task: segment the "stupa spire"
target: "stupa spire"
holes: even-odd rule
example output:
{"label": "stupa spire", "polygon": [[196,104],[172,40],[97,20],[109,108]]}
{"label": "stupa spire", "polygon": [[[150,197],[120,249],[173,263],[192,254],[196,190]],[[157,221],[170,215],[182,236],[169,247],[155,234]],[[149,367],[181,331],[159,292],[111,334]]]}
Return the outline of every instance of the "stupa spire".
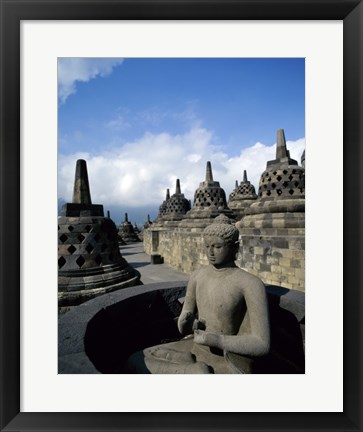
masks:
{"label": "stupa spire", "polygon": [[89,185],[87,169],[87,165],[85,160],[79,159],[76,163],[75,177],[73,194],[72,203],[80,204],[92,205]]}
{"label": "stupa spire", "polygon": [[211,163],[210,161],[207,162],[206,171],[206,182],[213,182],[213,177]]}
{"label": "stupa spire", "polygon": [[125,222],[128,222],[128,213],[125,213]]}
{"label": "stupa spire", "polygon": [[284,129],[278,129],[277,134],[276,154],[276,159],[280,159],[284,158],[289,157],[289,153],[286,146],[286,141],[284,131]]}
{"label": "stupa spire", "polygon": [[180,180],[178,178],[176,181],[176,187],[175,194],[181,194]]}
{"label": "stupa spire", "polygon": [[237,190],[238,186],[238,180],[235,180],[235,187]]}
{"label": "stupa spire", "polygon": [[248,171],[244,170],[243,177],[243,182],[247,182],[248,181],[247,178],[247,172]]}
{"label": "stupa spire", "polygon": [[168,187],[166,190],[166,200],[169,200],[170,198],[170,191]]}

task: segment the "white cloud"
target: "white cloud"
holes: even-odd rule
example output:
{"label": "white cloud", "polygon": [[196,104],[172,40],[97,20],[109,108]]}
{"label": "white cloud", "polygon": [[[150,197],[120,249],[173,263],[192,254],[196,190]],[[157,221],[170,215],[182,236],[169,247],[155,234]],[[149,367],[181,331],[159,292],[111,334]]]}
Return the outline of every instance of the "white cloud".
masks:
{"label": "white cloud", "polygon": [[86,82],[99,76],[104,77],[112,73],[113,68],[123,62],[123,59],[107,58],[58,58],[58,97],[63,104],[70,95],[76,92],[76,81]]}
{"label": "white cloud", "polygon": [[[214,145],[215,138],[211,132],[202,128],[194,128],[184,134],[176,135],[171,135],[167,133],[155,134],[148,133],[136,141],[128,143],[110,152],[95,156],[87,153],[78,153],[67,156],[59,155],[59,196],[70,202],[72,196],[75,166],[76,160],[80,158],[87,160],[90,187],[93,202],[100,204],[139,207],[160,205],[164,199],[166,188],[170,188],[171,194],[175,192],[175,179],[180,178],[182,191],[188,199],[193,199],[194,193],[200,182],[205,179],[206,161],[211,160],[214,180],[219,181],[227,195],[231,192],[235,185],[235,180],[241,181],[243,177],[243,169],[247,170],[248,178],[255,186],[257,192],[260,175],[265,170],[267,161],[275,158],[275,145],[269,146],[259,143],[242,150],[239,156],[230,157],[218,147]],[[288,140],[287,145],[292,157],[300,163],[300,158],[305,146],[305,138],[292,142]]]}

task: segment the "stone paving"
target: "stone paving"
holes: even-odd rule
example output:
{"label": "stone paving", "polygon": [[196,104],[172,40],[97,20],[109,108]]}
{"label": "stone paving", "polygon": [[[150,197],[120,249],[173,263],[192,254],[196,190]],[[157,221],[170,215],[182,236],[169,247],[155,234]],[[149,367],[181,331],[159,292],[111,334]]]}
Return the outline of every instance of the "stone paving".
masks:
{"label": "stone paving", "polygon": [[151,264],[150,256],[144,252],[143,245],[142,243],[134,243],[120,246],[120,251],[130,265],[141,273],[141,281],[145,284],[160,282],[181,281],[186,281],[189,279],[189,275],[175,270],[166,264]]}

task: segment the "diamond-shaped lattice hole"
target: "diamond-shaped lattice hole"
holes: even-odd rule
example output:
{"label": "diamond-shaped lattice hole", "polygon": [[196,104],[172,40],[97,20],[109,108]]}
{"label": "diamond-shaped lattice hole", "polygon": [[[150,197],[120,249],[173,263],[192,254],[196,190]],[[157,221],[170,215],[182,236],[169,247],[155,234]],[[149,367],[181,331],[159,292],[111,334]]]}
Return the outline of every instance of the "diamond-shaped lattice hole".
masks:
{"label": "diamond-shaped lattice hole", "polygon": [[101,251],[104,252],[106,250],[107,246],[107,244],[103,244],[101,248]]}
{"label": "diamond-shaped lattice hole", "polygon": [[66,261],[64,257],[63,256],[58,259],[58,264],[60,270],[66,263]]}
{"label": "diamond-shaped lattice hole", "polygon": [[279,175],[278,177],[277,175],[277,180],[280,181],[281,181],[282,177]]}
{"label": "diamond-shaped lattice hole", "polygon": [[276,175],[277,173],[277,171],[275,171],[274,170],[273,175]]}
{"label": "diamond-shaped lattice hole", "polygon": [[70,245],[67,250],[72,254],[76,251],[76,247],[74,245]]}
{"label": "diamond-shaped lattice hole", "polygon": [[99,234],[97,233],[94,238],[95,241],[98,242],[99,242],[100,238],[101,238]]}
{"label": "diamond-shaped lattice hole", "polygon": [[289,183],[285,181],[283,184],[284,187],[286,188],[287,187]]}
{"label": "diamond-shaped lattice hole", "polygon": [[274,190],[276,188],[276,184],[274,183],[272,183],[271,186]]}
{"label": "diamond-shaped lattice hole", "polygon": [[83,241],[85,238],[86,237],[81,234],[79,234],[78,237],[77,237],[80,242],[84,242]]}
{"label": "diamond-shaped lattice hole", "polygon": [[271,191],[269,190],[265,193],[269,196],[271,195]]}
{"label": "diamond-shaped lattice hole", "polygon": [[90,254],[94,249],[93,245],[89,244],[88,244],[85,249],[86,249],[86,251]]}
{"label": "diamond-shaped lattice hole", "polygon": [[66,234],[62,234],[59,238],[62,242],[62,243],[66,243],[65,242],[68,238]]}
{"label": "diamond-shaped lattice hole", "polygon": [[295,174],[296,172],[296,170],[294,168],[292,171],[292,174]]}
{"label": "diamond-shaped lattice hole", "polygon": [[290,181],[293,179],[293,175],[289,174],[291,175],[288,177]]}
{"label": "diamond-shaped lattice hole", "polygon": [[71,233],[74,229],[74,228],[71,224],[69,227],[68,225],[68,229]]}
{"label": "diamond-shaped lattice hole", "polygon": [[77,265],[81,268],[84,265],[85,261],[85,259],[82,255],[80,257],[79,255],[79,259],[78,257],[76,261]]}
{"label": "diamond-shaped lattice hole", "polygon": [[99,265],[100,265],[102,261],[102,257],[99,255],[97,255],[95,259],[95,262]]}
{"label": "diamond-shaped lattice hole", "polygon": [[280,195],[282,194],[282,190],[281,189],[277,189],[277,194]]}
{"label": "diamond-shaped lattice hole", "polygon": [[294,190],[292,189],[290,189],[289,192],[290,195],[293,195],[294,194]]}
{"label": "diamond-shaped lattice hole", "polygon": [[299,183],[300,182],[296,181],[294,183],[295,187],[298,187]]}
{"label": "diamond-shaped lattice hole", "polygon": [[283,170],[283,174],[286,175],[288,171],[287,170]]}

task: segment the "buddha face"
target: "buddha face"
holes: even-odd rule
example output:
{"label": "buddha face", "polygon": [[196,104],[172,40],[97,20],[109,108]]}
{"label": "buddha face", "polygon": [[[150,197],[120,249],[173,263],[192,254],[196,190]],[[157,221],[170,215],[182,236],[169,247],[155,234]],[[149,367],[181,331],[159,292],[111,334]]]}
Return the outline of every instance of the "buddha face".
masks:
{"label": "buddha face", "polygon": [[227,243],[223,238],[216,236],[207,236],[204,240],[207,256],[209,263],[217,268],[223,267],[223,265],[227,264],[235,260],[236,248],[231,243]]}

